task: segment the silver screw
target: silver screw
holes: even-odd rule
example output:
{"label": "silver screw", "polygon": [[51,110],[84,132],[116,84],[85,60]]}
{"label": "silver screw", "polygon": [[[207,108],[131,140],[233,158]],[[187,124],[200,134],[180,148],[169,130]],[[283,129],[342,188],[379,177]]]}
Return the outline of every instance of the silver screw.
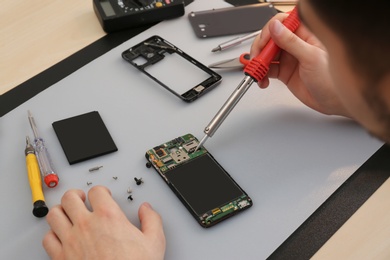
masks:
{"label": "silver screw", "polygon": [[88,186],[92,184],[92,182],[87,182],[87,184]]}
{"label": "silver screw", "polygon": [[116,180],[119,178],[117,176],[113,176],[113,179]]}
{"label": "silver screw", "polygon": [[95,166],[97,167],[90,168],[89,171],[90,172],[96,171],[103,167],[104,166]]}

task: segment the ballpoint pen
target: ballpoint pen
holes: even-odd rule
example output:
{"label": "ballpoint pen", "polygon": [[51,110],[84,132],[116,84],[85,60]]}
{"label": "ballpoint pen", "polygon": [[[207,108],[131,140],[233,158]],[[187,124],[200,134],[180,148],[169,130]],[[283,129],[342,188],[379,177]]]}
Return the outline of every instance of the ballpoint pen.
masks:
{"label": "ballpoint pen", "polygon": [[58,185],[58,175],[55,173],[53,165],[47,149],[44,143],[44,140],[39,136],[35,121],[30,111],[28,111],[28,118],[35,137],[34,139],[35,151],[39,164],[40,170],[45,183],[49,188],[52,188]]}
{"label": "ballpoint pen", "polygon": [[224,50],[235,46],[238,45],[247,40],[255,37],[259,34],[260,34],[262,30],[258,30],[250,34],[238,37],[235,38],[226,42],[222,43],[212,50],[212,52],[222,51]]}
{"label": "ballpoint pen", "polygon": [[[254,82],[260,82],[267,74],[271,63],[274,59],[280,49],[271,38],[257,57],[255,57],[245,66],[244,71],[246,76],[244,78],[228,99],[210,122],[204,130],[205,136],[201,140],[194,151],[198,150],[205,143],[208,138],[213,136],[216,131],[236,105],[252,84]],[[300,23],[296,6],[283,22],[284,26],[288,29],[293,32],[297,29]]]}
{"label": "ballpoint pen", "polygon": [[29,138],[27,135],[26,140],[26,146],[25,150],[26,160],[26,167],[27,169],[29,182],[32,194],[33,208],[33,215],[36,217],[42,217],[46,216],[49,211],[45,203],[45,200],[42,188],[42,184],[40,171],[34,148],[31,143]]}

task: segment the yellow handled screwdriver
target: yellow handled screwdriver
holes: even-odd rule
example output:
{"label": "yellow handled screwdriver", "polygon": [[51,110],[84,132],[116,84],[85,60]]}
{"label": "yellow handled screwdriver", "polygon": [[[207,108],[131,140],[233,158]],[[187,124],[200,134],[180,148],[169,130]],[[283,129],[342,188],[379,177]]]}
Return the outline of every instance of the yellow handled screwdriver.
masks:
{"label": "yellow handled screwdriver", "polygon": [[39,167],[37,159],[35,154],[35,150],[31,143],[30,138],[26,135],[26,147],[25,151],[26,159],[26,165],[28,174],[29,182],[32,194],[33,208],[33,215],[40,218],[46,216],[49,210],[45,203],[44,195],[43,193],[41,176]]}

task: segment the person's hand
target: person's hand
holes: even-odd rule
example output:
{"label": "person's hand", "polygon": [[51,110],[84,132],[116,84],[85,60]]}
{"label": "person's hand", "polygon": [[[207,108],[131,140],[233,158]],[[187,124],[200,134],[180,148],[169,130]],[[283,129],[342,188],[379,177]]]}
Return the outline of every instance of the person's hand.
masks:
{"label": "person's hand", "polygon": [[319,112],[330,115],[337,115],[350,116],[342,104],[334,89],[334,84],[330,75],[328,67],[328,57],[327,52],[318,39],[301,24],[294,34],[290,31],[281,23],[287,16],[287,14],[278,14],[271,19],[263,29],[261,34],[257,36],[252,45],[251,50],[251,57],[257,56],[271,37],[282,50],[276,59],[280,64],[271,64],[268,74],[259,84],[260,88],[266,88],[269,84],[269,78],[276,78],[282,81],[299,100],[309,107]]}
{"label": "person's hand", "polygon": [[71,190],[66,192],[63,197],[60,205],[53,207],[47,216],[47,221],[51,229],[45,236],[43,240],[43,245],[45,250],[52,259],[155,259],[163,259],[165,251],[165,237],[163,232],[162,221],[160,217],[151,207],[147,202],[141,205],[138,212],[141,223],[141,230],[130,223],[118,205],[113,199],[108,189],[102,186],[94,186],[88,193],[88,198],[93,211],[88,210],[85,204],[86,196],[84,192],[80,190]]}

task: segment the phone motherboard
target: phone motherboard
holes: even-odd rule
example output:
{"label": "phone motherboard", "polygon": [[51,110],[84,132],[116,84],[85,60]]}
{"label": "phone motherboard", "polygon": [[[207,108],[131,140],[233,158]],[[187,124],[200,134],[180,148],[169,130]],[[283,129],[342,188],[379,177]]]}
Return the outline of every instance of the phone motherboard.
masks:
{"label": "phone motherboard", "polygon": [[187,134],[174,139],[151,149],[146,152],[146,157],[148,161],[147,166],[153,166],[154,168],[165,181],[191,213],[203,227],[209,227],[251,206],[252,200],[238,185],[206,149],[202,147],[195,151],[199,141],[191,134]]}

